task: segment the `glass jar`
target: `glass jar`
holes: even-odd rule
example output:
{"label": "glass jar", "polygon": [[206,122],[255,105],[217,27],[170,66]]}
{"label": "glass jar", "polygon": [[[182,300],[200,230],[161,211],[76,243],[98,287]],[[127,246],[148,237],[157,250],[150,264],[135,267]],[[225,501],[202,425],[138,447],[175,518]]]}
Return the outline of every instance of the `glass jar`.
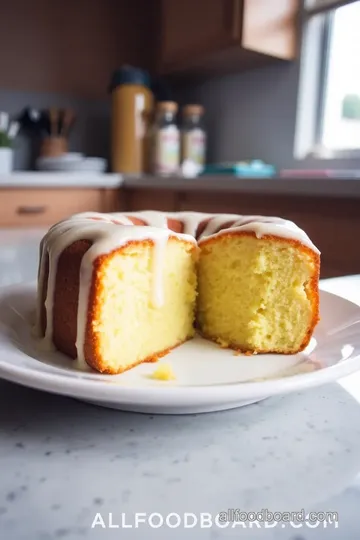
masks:
{"label": "glass jar", "polygon": [[194,163],[202,169],[205,165],[206,147],[206,134],[203,123],[204,108],[200,105],[188,105],[183,108],[182,113],[181,146],[181,162],[190,161]]}
{"label": "glass jar", "polygon": [[165,176],[177,174],[179,170],[180,152],[180,137],[179,130],[176,123],[176,116],[178,109],[176,102],[160,102],[157,104],[155,120],[153,125],[152,134],[152,173]]}

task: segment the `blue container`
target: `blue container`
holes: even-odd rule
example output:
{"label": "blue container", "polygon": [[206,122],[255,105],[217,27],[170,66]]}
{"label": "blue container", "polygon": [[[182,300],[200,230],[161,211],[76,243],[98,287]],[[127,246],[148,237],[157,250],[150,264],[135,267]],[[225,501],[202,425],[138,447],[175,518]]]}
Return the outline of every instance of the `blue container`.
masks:
{"label": "blue container", "polygon": [[273,177],[276,173],[275,167],[265,163],[260,160],[255,160],[251,161],[245,162],[223,163],[210,165],[207,165],[201,175],[226,175],[238,177],[257,178]]}

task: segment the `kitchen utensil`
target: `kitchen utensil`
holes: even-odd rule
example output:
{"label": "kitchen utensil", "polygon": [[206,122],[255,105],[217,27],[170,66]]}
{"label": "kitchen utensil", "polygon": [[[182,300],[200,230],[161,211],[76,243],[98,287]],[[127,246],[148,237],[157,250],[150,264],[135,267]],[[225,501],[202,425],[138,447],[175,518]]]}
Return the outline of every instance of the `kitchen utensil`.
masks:
{"label": "kitchen utensil", "polygon": [[[22,130],[27,133],[39,133],[42,129],[43,112],[37,109],[31,107],[27,107],[15,118],[19,123]],[[45,132],[45,134],[47,130],[47,126]]]}
{"label": "kitchen utensil", "polygon": [[8,135],[9,139],[14,140],[17,135],[19,131],[20,127],[20,126],[19,122],[11,122],[8,131]]}
{"label": "kitchen utensil", "polygon": [[8,113],[4,112],[0,112],[0,131],[5,132],[7,131],[9,122],[9,117]]}
{"label": "kitchen utensil", "polygon": [[53,136],[57,136],[59,133],[59,121],[60,117],[59,110],[55,108],[51,108],[49,109],[50,129],[50,135]]}
{"label": "kitchen utensil", "polygon": [[60,135],[65,136],[69,136],[70,131],[75,119],[75,114],[73,110],[69,109],[65,109],[62,113],[61,118]]}
{"label": "kitchen utensil", "polygon": [[51,136],[49,137],[45,137],[42,142],[40,150],[40,156],[45,157],[56,157],[61,156],[66,153],[67,153],[68,149],[68,142],[65,137],[55,136]]}

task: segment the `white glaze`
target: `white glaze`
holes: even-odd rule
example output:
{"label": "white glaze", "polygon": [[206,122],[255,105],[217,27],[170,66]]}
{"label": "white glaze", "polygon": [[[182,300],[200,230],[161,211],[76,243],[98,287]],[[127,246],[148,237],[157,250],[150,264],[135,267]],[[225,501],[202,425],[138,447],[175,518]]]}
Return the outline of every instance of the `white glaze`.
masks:
{"label": "white glaze", "polygon": [[[166,213],[154,211],[103,214],[95,212],[89,212],[78,214],[53,226],[44,237],[40,249],[40,262],[38,276],[38,296],[36,326],[36,335],[41,336],[41,291],[44,286],[45,263],[48,253],[49,259],[49,272],[45,303],[46,319],[46,331],[43,339],[46,346],[53,347],[53,312],[56,277],[58,260],[63,251],[75,242],[81,240],[88,240],[93,243],[83,257],[80,268],[80,280],[78,304],[76,349],[79,363],[85,364],[84,351],[85,336],[88,308],[88,300],[92,278],[94,261],[103,254],[108,254],[131,241],[151,240],[154,244],[152,264],[153,285],[152,290],[152,302],[155,307],[160,307],[164,303],[163,288],[163,263],[165,250],[169,235],[195,243],[195,236],[200,223],[209,220],[198,239],[199,245],[210,237],[240,231],[251,231],[259,238],[268,235],[296,240],[318,253],[318,251],[304,231],[291,222],[280,218],[259,216],[241,216],[233,214],[208,214],[197,212]],[[179,220],[183,223],[184,233],[175,233],[167,228],[167,218]],[[130,217],[135,217],[145,222],[147,226],[134,226]],[[231,227],[218,231],[228,222],[234,222]]]}
{"label": "white glaze", "polygon": [[200,236],[198,240],[199,244],[208,237],[214,235],[214,231],[226,222],[236,219],[235,223],[229,229],[224,229],[216,233],[215,236],[226,234],[230,232],[246,231],[255,233],[257,238],[261,238],[265,236],[272,236],[295,240],[306,246],[316,253],[320,254],[319,250],[312,242],[305,232],[292,222],[281,218],[268,216],[236,216],[229,214],[226,214],[216,217],[216,221],[211,221]]}
{"label": "white glaze", "polygon": [[[151,239],[154,243],[153,262],[153,295],[152,300],[155,307],[161,306],[163,299],[162,282],[163,254],[169,236],[177,236],[195,243],[195,239],[188,235],[179,235],[164,227],[160,228],[139,226],[133,226],[130,220],[120,214],[104,215],[96,213],[77,214],[69,219],[57,224],[49,230],[42,243],[42,252],[39,273],[39,280],[38,287],[40,292],[43,285],[46,259],[46,254],[49,253],[49,272],[46,298],[45,302],[46,320],[45,344],[51,347],[53,340],[53,313],[55,286],[57,265],[59,257],[66,248],[78,240],[91,240],[93,243],[82,259],[80,270],[80,285],[79,290],[76,346],[79,363],[84,363],[84,346],[88,300],[92,278],[93,263],[98,256],[109,253],[115,249],[124,245],[130,241]],[[41,335],[41,297],[39,293],[38,306],[35,331],[37,335]],[[111,220],[121,221],[125,225],[115,225]],[[93,218],[99,218],[96,222]]]}

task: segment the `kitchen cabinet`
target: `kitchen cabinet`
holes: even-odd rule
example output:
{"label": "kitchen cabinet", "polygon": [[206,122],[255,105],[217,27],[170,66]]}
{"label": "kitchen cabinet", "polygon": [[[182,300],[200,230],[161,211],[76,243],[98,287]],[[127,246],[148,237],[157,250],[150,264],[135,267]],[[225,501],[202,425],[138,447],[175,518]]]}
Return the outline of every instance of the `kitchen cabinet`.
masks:
{"label": "kitchen cabinet", "polygon": [[126,189],[122,191],[122,198],[126,211],[134,211],[153,210],[173,212],[178,211],[178,206],[179,196],[177,192],[165,189],[155,190],[145,188],[143,189],[130,190]]}
{"label": "kitchen cabinet", "polygon": [[85,189],[81,188],[61,189],[47,189],[43,188],[17,189],[6,188],[0,190],[0,227],[26,227],[49,226],[76,213],[91,211],[101,212],[122,211],[121,198],[118,189]]}
{"label": "kitchen cabinet", "polygon": [[158,69],[162,75],[195,70],[219,71],[259,65],[272,58],[287,60],[295,59],[296,53],[296,21],[300,0],[161,0],[160,4],[161,8],[160,27],[161,43],[159,48]]}

